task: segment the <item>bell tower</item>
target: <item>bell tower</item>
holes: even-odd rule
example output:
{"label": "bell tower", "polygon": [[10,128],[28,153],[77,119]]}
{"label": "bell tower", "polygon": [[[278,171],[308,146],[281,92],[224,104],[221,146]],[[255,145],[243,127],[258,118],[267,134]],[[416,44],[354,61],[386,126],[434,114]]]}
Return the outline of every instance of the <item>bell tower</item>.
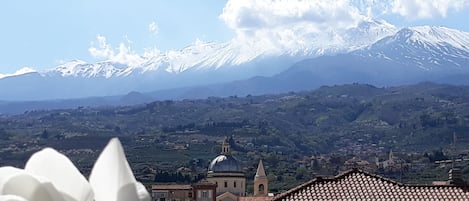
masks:
{"label": "bell tower", "polygon": [[268,196],[268,181],[263,165],[262,160],[260,160],[258,166],[256,174],[254,180],[254,196]]}
{"label": "bell tower", "polygon": [[222,149],[221,154],[226,155],[230,155],[231,152],[229,142],[227,137],[226,137],[222,144]]}

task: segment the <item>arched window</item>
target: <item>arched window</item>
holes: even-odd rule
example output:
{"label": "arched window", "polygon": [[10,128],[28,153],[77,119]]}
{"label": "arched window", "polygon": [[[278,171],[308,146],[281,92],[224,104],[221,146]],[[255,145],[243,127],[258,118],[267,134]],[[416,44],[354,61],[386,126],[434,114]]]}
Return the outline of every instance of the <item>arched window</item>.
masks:
{"label": "arched window", "polygon": [[259,188],[259,192],[264,192],[264,186],[265,185],[261,184],[257,187],[259,187],[258,190]]}

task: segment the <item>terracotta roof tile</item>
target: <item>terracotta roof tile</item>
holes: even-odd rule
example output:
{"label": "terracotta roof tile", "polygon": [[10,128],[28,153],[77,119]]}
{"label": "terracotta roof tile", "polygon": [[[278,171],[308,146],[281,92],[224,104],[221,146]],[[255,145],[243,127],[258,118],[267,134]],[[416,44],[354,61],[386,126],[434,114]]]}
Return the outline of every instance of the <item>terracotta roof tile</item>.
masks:
{"label": "terracotta roof tile", "polygon": [[186,185],[170,184],[159,184],[157,185],[152,185],[152,189],[155,190],[190,190],[192,189],[191,185]]}
{"label": "terracotta roof tile", "polygon": [[361,170],[353,169],[331,178],[325,178],[319,177],[290,190],[275,197],[273,201],[301,201],[324,200],[469,200],[469,186],[443,185],[413,185],[403,184],[377,175],[371,174]]}

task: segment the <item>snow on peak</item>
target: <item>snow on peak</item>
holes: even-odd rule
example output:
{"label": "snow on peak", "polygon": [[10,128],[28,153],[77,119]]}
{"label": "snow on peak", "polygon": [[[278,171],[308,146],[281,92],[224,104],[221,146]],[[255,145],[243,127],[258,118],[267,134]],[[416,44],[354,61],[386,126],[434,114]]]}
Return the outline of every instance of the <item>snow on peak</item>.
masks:
{"label": "snow on peak", "polygon": [[90,64],[84,61],[78,60],[74,60],[69,62],[62,64],[55,68],[46,72],[46,74],[53,74],[57,73],[64,77],[70,76],[77,77],[101,77],[110,78],[114,76],[119,76],[128,74],[128,68],[132,68],[124,64],[109,62],[101,62]]}
{"label": "snow on peak", "polygon": [[228,42],[205,42],[199,39],[189,46],[179,50],[171,50],[164,52],[151,50],[146,52],[141,56],[129,51],[124,47],[120,47],[120,51],[103,61],[95,63],[88,63],[81,61],[74,61],[63,64],[48,72],[48,74],[57,74],[61,76],[88,77],[102,77],[109,78],[119,76],[126,76],[136,72],[163,71],[174,74],[180,73],[190,70],[215,70],[220,68],[243,65],[258,60],[281,56],[290,57],[294,62],[307,57],[314,57],[326,54],[332,54],[349,52],[369,45],[384,37],[395,34],[397,30],[394,26],[386,22],[369,18],[365,19],[353,26],[341,29],[315,30],[311,28],[308,22],[304,22],[306,27],[296,31],[287,29],[278,30],[282,33],[274,34],[269,31],[259,35],[238,35]]}
{"label": "snow on peak", "polygon": [[346,35],[345,40],[351,49],[351,51],[365,47],[370,45],[385,37],[395,34],[399,30],[395,26],[383,20],[378,20],[369,18],[361,22],[355,27],[348,30]]}
{"label": "snow on peak", "polygon": [[387,60],[392,60],[403,65],[413,65],[425,70],[445,70],[449,65],[460,69],[469,58],[469,33],[444,27],[430,26],[417,26],[412,27],[403,28],[393,35],[382,39],[372,45],[355,52],[364,56],[374,58],[383,58]]}
{"label": "snow on peak", "polygon": [[23,75],[25,74],[37,72],[35,69],[28,67],[24,67],[20,69],[13,73],[9,74],[0,74],[0,79],[7,77]]}
{"label": "snow on peak", "polygon": [[428,44],[439,45],[447,46],[448,45],[462,50],[469,51],[469,33],[445,27],[437,26],[417,26],[415,27],[410,27],[401,29],[396,36],[396,38],[406,39],[406,42],[423,42]]}

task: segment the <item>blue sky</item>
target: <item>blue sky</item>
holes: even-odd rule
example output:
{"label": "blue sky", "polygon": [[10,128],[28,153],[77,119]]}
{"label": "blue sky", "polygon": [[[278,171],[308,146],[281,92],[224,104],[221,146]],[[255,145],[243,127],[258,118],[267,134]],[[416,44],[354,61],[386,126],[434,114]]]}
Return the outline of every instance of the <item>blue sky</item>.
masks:
{"label": "blue sky", "polygon": [[[64,62],[76,59],[94,62],[104,58],[92,53],[92,48],[96,48],[103,42],[112,49],[117,49],[121,43],[135,54],[142,54],[149,49],[156,49],[160,51],[175,50],[191,45],[197,40],[220,42],[225,42],[243,33],[269,29],[272,27],[289,29],[281,26],[283,22],[291,23],[292,20],[305,20],[306,18],[295,16],[299,13],[313,13],[315,18],[310,23],[318,23],[317,17],[331,25],[337,22],[350,23],[354,22],[342,17],[358,19],[362,16],[384,19],[398,27],[429,24],[446,26],[469,32],[469,0],[345,0],[312,0],[308,1],[284,0],[282,4],[270,1],[242,0],[139,0],[132,1],[116,0],[87,0],[73,1],[51,0],[32,1],[20,0],[8,0],[0,2],[0,25],[2,26],[0,34],[0,74],[12,73],[23,67],[30,67],[40,71],[52,68]],[[331,10],[336,14],[332,17],[327,12]],[[309,5],[289,6],[302,3]],[[306,7],[310,10],[297,11]],[[319,11],[326,11],[322,16]]]}

